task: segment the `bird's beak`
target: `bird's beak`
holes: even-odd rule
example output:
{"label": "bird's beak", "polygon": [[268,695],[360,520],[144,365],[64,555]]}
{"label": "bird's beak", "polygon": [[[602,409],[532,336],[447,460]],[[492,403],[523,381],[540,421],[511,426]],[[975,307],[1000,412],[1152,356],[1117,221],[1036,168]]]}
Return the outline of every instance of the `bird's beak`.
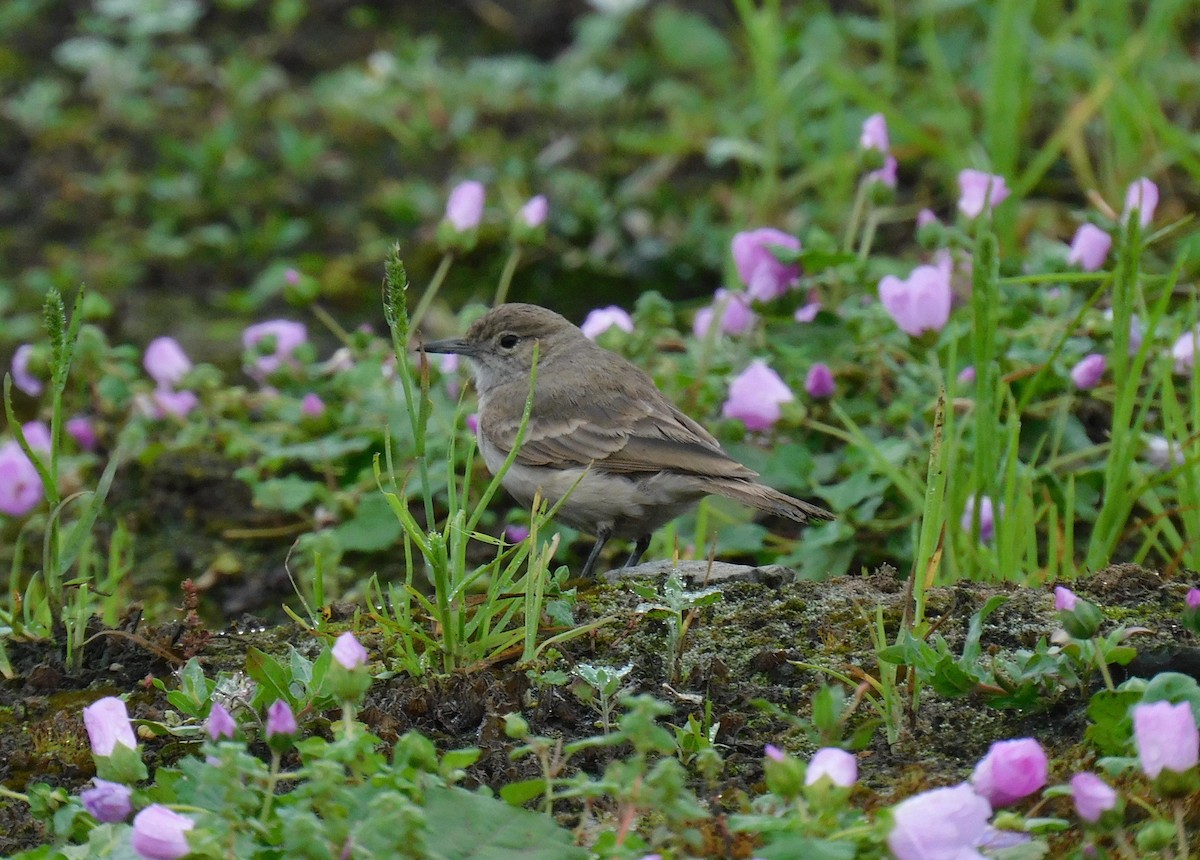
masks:
{"label": "bird's beak", "polygon": [[464,339],[444,339],[423,344],[421,348],[425,353],[444,354],[457,354],[470,357],[477,353],[477,346],[473,343]]}

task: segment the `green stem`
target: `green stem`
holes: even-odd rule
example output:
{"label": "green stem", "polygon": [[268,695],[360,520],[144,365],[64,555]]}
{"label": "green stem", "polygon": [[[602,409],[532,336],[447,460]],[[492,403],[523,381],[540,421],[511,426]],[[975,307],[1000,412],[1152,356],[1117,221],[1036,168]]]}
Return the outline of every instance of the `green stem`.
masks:
{"label": "green stem", "polygon": [[320,304],[314,302],[310,307],[311,311],[324,326],[345,346],[350,347],[352,344],[351,335]]}
{"label": "green stem", "polygon": [[1181,858],[1185,858],[1190,857],[1188,843],[1185,809],[1183,798],[1178,798],[1173,801],[1174,819],[1176,828],[1178,852]]}
{"label": "green stem", "polygon": [[522,249],[519,244],[514,246],[505,263],[501,274],[493,305],[498,306],[506,302],[510,286],[522,254]]}
{"label": "green stem", "polygon": [[260,822],[265,824],[268,820],[272,809],[276,786],[279,779],[281,756],[279,752],[272,750],[272,758],[269,773],[266,784],[266,795],[259,818]]}
{"label": "green stem", "polygon": [[1115,692],[1115,685],[1107,664],[1103,650],[1101,641],[1099,637],[1093,637],[1092,641],[1095,654],[1095,661],[1100,672],[1105,682],[1106,688],[1109,692]]}
{"label": "green stem", "polygon": [[453,261],[453,251],[446,251],[429,285],[419,301],[410,319],[409,331],[417,331],[433,300],[439,291]]}

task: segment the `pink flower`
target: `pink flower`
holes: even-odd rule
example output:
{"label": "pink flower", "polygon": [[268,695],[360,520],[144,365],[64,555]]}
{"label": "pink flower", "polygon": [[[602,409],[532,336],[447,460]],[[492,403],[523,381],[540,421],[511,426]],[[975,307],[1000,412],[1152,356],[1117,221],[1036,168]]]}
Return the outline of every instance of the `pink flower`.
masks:
{"label": "pink flower", "polygon": [[34,349],[31,344],[22,344],[15,352],[12,359],[12,373],[13,381],[17,388],[32,397],[38,396],[44,388],[42,381],[29,372],[29,365]]}
{"label": "pink flower", "polygon": [[974,383],[976,379],[976,371],[974,366],[970,365],[963,368],[958,374],[956,378],[959,383],[963,385],[969,385]]}
{"label": "pink flower", "polygon": [[1070,779],[1072,796],[1077,813],[1083,820],[1095,823],[1103,813],[1114,808],[1117,800],[1117,792],[1097,776],[1089,772],[1080,772]]}
{"label": "pink flower", "polygon": [[453,188],[448,198],[445,214],[445,218],[459,232],[467,232],[478,227],[482,219],[485,200],[485,190],[483,184],[477,181],[469,180],[460,183]]}
{"label": "pink flower", "polygon": [[797,323],[810,323],[816,318],[822,307],[820,301],[813,301],[800,307],[794,313],[794,318]]}
{"label": "pink flower", "polygon": [[311,418],[317,418],[324,414],[326,407],[321,398],[315,392],[308,392],[302,399],[300,409],[302,415]]}
{"label": "pink flower", "polygon": [[630,315],[618,306],[613,305],[603,308],[594,309],[589,313],[580,327],[581,331],[591,340],[595,340],[608,329],[614,326],[628,333],[634,332],[634,324]]}
{"label": "pink flower", "polygon": [[693,324],[693,333],[698,339],[708,335],[716,323],[720,332],[733,335],[741,334],[749,330],[757,320],[757,316],[750,307],[747,294],[742,292],[735,292],[721,288],[716,291],[712,305],[697,312]]}
{"label": "pink flower", "polygon": [[749,430],[766,430],[775,424],[781,416],[780,404],[794,400],[794,395],[778,375],[763,360],[755,360],[740,374],[732,380],[728,398],[723,407],[722,413],[725,417],[740,420]]}
{"label": "pink flower", "polygon": [[307,330],[304,324],[286,320],[271,320],[249,326],[243,331],[242,340],[244,349],[254,355],[253,364],[249,373],[256,378],[264,377],[274,372],[285,362],[294,363],[293,354],[296,349],[307,341]]}
{"label": "pink flower", "polygon": [[152,400],[154,408],[154,417],[159,418],[170,416],[181,418],[186,417],[199,403],[197,395],[190,391],[181,391],[177,392],[166,389],[158,389],[152,393]]}
{"label": "pink flower", "polygon": [[883,167],[868,173],[865,178],[867,182],[878,182],[890,188],[896,189],[898,181],[897,175],[898,167],[898,163],[895,157],[888,155],[885,158]]}
{"label": "pink flower", "polygon": [[1171,353],[1174,363],[1174,371],[1178,374],[1189,374],[1193,367],[1197,342],[1200,338],[1200,325],[1194,329],[1181,335],[1172,346]]}
{"label": "pink flower", "polygon": [[885,309],[901,329],[911,336],[916,337],[927,331],[940,331],[946,324],[949,317],[952,295],[950,280],[951,270],[949,265],[923,265],[915,268],[906,279],[902,280],[892,275],[885,276],[880,282],[878,288],[880,299]]}
{"label": "pink flower", "polygon": [[83,709],[83,718],[90,741],[93,754],[102,757],[110,756],[118,744],[136,750],[137,743],[125,704],[121,699],[110,696],[100,699]]}
{"label": "pink flower", "polygon": [[465,423],[470,432],[474,434],[478,433],[479,421],[479,417],[478,413],[471,413],[465,419]]}
{"label": "pink flower", "polygon": [[191,818],[177,813],[160,804],[153,804],[140,811],[134,818],[131,836],[131,844],[135,853],[146,860],[175,860],[188,854],[190,850],[186,838],[186,832],[194,828],[195,823]]}
{"label": "pink flower", "polygon": [[94,778],[94,787],[81,791],[80,798],[85,808],[99,823],[115,823],[125,821],[132,811],[132,789],[119,783]]}
{"label": "pink flower", "polygon": [[1138,209],[1139,213],[1139,220],[1143,229],[1150,225],[1153,220],[1156,208],[1159,201],[1159,191],[1157,185],[1147,178],[1143,177],[1135,181],[1128,187],[1125,198],[1125,203],[1121,218],[1122,222],[1126,221],[1134,209]]}
{"label": "pink flower", "polygon": [[796,264],[782,262],[771,252],[775,247],[798,252],[801,247],[799,240],[794,237],[773,228],[761,228],[751,231],[738,232],[732,239],[731,251],[739,277],[747,286],[747,292],[752,299],[759,301],[768,301],[782,295],[797,283],[801,268]]}
{"label": "pink flower", "polygon": [[1184,772],[1197,765],[1200,755],[1200,735],[1190,706],[1186,701],[1175,704],[1165,701],[1152,702],[1133,706],[1133,735],[1142,769],[1152,779],[1165,769],[1176,772]]}
{"label": "pink flower", "polygon": [[1104,356],[1093,352],[1081,360],[1070,370],[1070,376],[1074,384],[1078,389],[1085,390],[1095,387],[1100,381],[1106,369],[1106,360]]}
{"label": "pink flower", "polygon": [[1185,599],[1186,606],[1192,609],[1200,609],[1200,589],[1192,588],[1187,593]]}
{"label": "pink flower", "polygon": [[278,735],[284,735],[289,736],[294,735],[298,732],[298,728],[293,711],[285,700],[278,699],[267,709],[266,734],[268,738]]}
{"label": "pink flower", "polygon": [[160,387],[173,389],[191,370],[193,365],[175,339],[164,335],[151,341],[146,348],[143,359],[143,364],[147,372]]}
{"label": "pink flower", "polygon": [[504,534],[505,540],[512,544],[516,544],[528,538],[530,534],[529,528],[524,526],[513,524],[509,524],[504,530]]}
{"label": "pink flower", "polygon": [[1061,586],[1056,586],[1054,590],[1054,606],[1056,611],[1065,611],[1069,612],[1075,609],[1079,598],[1068,588]]}
{"label": "pink flower", "polygon": [[919,229],[930,224],[940,223],[937,215],[931,210],[927,208],[923,208],[918,213],[916,220],[917,228]]}
{"label": "pink flower", "polygon": [[857,778],[857,762],[855,756],[839,748],[827,747],[819,750],[814,754],[808,765],[805,780],[805,785],[812,785],[823,777],[828,777],[834,785],[847,788],[853,785]]}
{"label": "pink flower", "polygon": [[0,513],[8,516],[19,517],[26,515],[37,506],[43,496],[43,487],[38,471],[15,440],[11,440],[0,446]]}
{"label": "pink flower", "polygon": [[887,839],[888,847],[898,860],[985,860],[975,847],[986,834],[991,811],[989,804],[965,783],[956,786],[931,790],[911,797],[893,807],[893,828]]}
{"label": "pink flower", "polygon": [[977,765],[971,777],[971,782],[976,792],[988,800],[993,807],[1008,805],[1029,795],[1046,785],[1048,767],[1046,755],[1038,742],[1030,737],[993,743],[985,756]]}
{"label": "pink flower", "polygon": [[983,212],[986,204],[989,209],[998,205],[1010,196],[1010,192],[1003,177],[972,169],[964,169],[958,175],[960,194],[958,205],[961,212],[969,218],[975,218]]}
{"label": "pink flower", "polygon": [[[989,543],[995,538],[995,510],[992,498],[984,496],[980,502],[980,540],[984,543]],[[975,503],[975,497],[970,497],[966,501],[962,518],[960,524],[963,530],[969,533],[973,526]]]}
{"label": "pink flower", "polygon": [[50,432],[46,424],[40,421],[31,421],[22,425],[22,431],[30,448],[35,451],[48,453],[51,449],[52,443]]}
{"label": "pink flower", "polygon": [[825,399],[833,396],[836,391],[836,387],[833,375],[827,364],[823,363],[817,363],[812,366],[806,375],[805,384],[805,391],[811,397],[817,399]]}
{"label": "pink flower", "polygon": [[66,421],[65,428],[67,432],[83,450],[92,451],[97,447],[98,439],[92,421],[84,416],[75,416]]}
{"label": "pink flower", "polygon": [[548,201],[544,195],[537,195],[525,203],[520,210],[519,217],[526,226],[532,229],[536,229],[544,224],[548,215]]}
{"label": "pink flower", "polygon": [[877,113],[870,116],[864,121],[860,138],[860,146],[864,149],[874,149],[884,154],[888,153],[890,149],[889,135],[886,120],[882,113]]}
{"label": "pink flower", "polygon": [[1078,228],[1072,240],[1067,260],[1068,264],[1077,265],[1084,271],[1096,271],[1104,264],[1112,244],[1112,238],[1107,232],[1092,224],[1086,223]]}
{"label": "pink flower", "polygon": [[233,739],[237,729],[237,723],[227,709],[218,702],[214,702],[211,708],[205,726],[207,732],[212,740],[216,741],[222,738]]}
{"label": "pink flower", "polygon": [[772,744],[767,744],[764,748],[764,756],[767,758],[777,762],[781,762],[785,760],[786,756],[784,752],[778,747]]}
{"label": "pink flower", "polygon": [[339,636],[331,650],[334,660],[344,668],[348,670],[353,670],[366,665],[369,656],[366,650],[352,632],[346,631]]}
{"label": "pink flower", "polygon": [[293,286],[298,285],[301,279],[301,274],[297,269],[288,267],[284,273],[284,278],[287,284]]}

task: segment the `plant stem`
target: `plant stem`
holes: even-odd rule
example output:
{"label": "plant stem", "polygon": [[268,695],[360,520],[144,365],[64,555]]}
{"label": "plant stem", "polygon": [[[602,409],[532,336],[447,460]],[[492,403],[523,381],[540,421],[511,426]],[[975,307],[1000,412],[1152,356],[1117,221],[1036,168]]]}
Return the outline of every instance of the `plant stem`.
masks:
{"label": "plant stem", "polygon": [[504,264],[493,303],[493,307],[498,306],[506,302],[510,286],[522,254],[522,249],[519,244],[514,246]]}
{"label": "plant stem", "polygon": [[269,817],[272,809],[275,791],[279,778],[279,773],[281,757],[279,752],[272,750],[272,756],[269,774],[266,785],[266,795],[259,818],[260,822],[265,824]]}
{"label": "plant stem", "polygon": [[446,251],[430,283],[418,303],[410,319],[408,328],[410,332],[418,330],[433,300],[439,291],[444,281],[454,257],[453,251]]}

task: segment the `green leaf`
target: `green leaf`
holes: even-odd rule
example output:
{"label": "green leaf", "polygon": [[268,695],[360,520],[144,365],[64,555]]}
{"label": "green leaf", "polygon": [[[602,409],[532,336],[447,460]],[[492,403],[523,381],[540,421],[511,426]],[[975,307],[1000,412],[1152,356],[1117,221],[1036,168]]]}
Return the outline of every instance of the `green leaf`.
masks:
{"label": "green leaf", "polygon": [[835,842],[788,833],[773,838],[768,846],[755,851],[755,856],[768,860],[794,860],[799,857],[808,860],[853,860],[858,852],[854,842]]}
{"label": "green leaf", "polygon": [[707,22],[703,17],[664,4],[657,7],[651,23],[651,28],[656,46],[661,57],[667,64],[685,72],[714,74],[729,69],[734,61],[732,49],[720,31]]}
{"label": "green leaf", "polygon": [[372,494],[363,499],[353,517],[332,530],[345,551],[374,552],[386,549],[396,544],[402,533],[402,526],[382,494]]}
{"label": "green leaf", "polygon": [[250,647],[246,659],[246,672],[258,684],[254,696],[254,707],[259,708],[269,705],[280,698],[286,701],[293,709],[297,703],[290,690],[290,674],[275,658],[255,647]]}
{"label": "green leaf", "polygon": [[1118,755],[1124,752],[1132,732],[1132,725],[1128,715],[1130,707],[1142,700],[1142,693],[1134,691],[1113,691],[1101,690],[1092,696],[1087,709],[1087,714],[1092,723],[1085,731],[1085,737],[1105,755]]}
{"label": "green leaf", "polygon": [[315,499],[324,487],[320,483],[306,480],[296,475],[290,475],[282,478],[263,480],[253,487],[253,498],[255,506],[267,509],[288,512],[298,511]]}
{"label": "green leaf", "polygon": [[428,831],[436,836],[430,846],[432,860],[577,860],[585,860],[590,856],[586,850],[575,845],[571,834],[558,826],[546,816],[517,808],[501,800],[455,788],[432,787],[426,792],[424,808]]}
{"label": "green leaf", "polygon": [[506,802],[514,806],[520,806],[533,799],[545,795],[546,781],[540,777],[506,784],[499,791],[500,797]]}

